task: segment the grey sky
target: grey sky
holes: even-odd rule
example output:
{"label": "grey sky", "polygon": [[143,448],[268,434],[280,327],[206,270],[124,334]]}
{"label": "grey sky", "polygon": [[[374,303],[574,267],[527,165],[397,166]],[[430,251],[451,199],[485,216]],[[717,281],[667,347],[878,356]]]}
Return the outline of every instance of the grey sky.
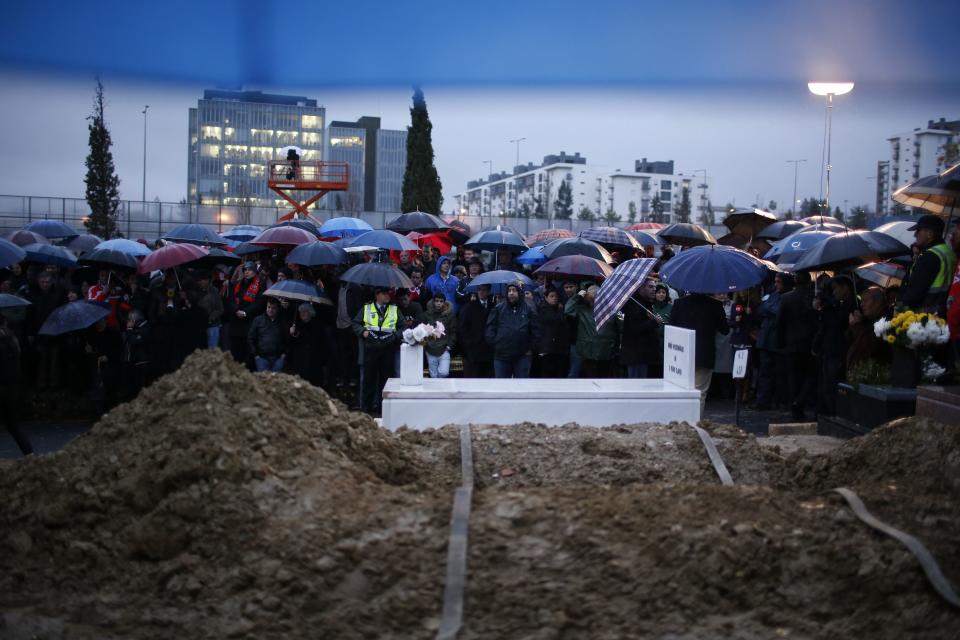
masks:
{"label": "grey sky", "polygon": [[[619,88],[585,86],[572,88],[424,87],[433,126],[436,162],[444,188],[444,212],[454,209],[453,195],[465,189],[466,181],[486,174],[485,160],[492,160],[495,172],[513,167],[516,148],[507,140],[525,136],[519,160],[539,162],[546,153],[579,151],[589,162],[631,171],[634,159],[675,160],[678,172],[705,168],[713,183],[713,204],[735,201],[739,205],[776,200],[785,210],[793,192],[793,169],[785,160],[803,157],[797,197],[818,195],[825,104],[802,86],[775,85],[745,89],[731,86]],[[4,130],[0,147],[0,192],[5,194],[83,197],[87,135],[85,119],[92,107],[93,79],[7,72],[1,74],[0,119]],[[107,116],[123,198],[140,199],[143,155],[143,104],[151,104],[148,120],[147,198],[178,202],[186,191],[187,109],[195,105],[205,85],[133,84],[105,77]],[[934,86],[893,88],[860,83],[851,94],[836,99],[833,126],[833,204],[874,204],[876,162],[889,156],[887,137],[925,125],[930,118],[960,119],[957,97]],[[328,119],[350,120],[363,115],[381,116],[385,128],[404,128],[409,122],[410,89],[405,86],[367,89],[252,87],[244,88],[293,93],[314,98],[326,106]]]}

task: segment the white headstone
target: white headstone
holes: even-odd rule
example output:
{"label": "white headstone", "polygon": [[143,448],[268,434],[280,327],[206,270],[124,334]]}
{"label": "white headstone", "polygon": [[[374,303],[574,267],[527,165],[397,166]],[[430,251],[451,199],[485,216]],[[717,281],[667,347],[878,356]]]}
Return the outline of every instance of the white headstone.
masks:
{"label": "white headstone", "polygon": [[685,389],[695,389],[695,331],[668,325],[664,327],[664,380]]}

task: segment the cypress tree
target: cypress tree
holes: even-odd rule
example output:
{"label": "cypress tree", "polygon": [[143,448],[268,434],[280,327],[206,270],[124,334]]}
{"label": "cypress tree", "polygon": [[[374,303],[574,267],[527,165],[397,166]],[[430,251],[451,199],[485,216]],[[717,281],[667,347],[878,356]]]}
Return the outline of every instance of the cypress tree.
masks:
{"label": "cypress tree", "polygon": [[88,117],[89,145],[90,150],[85,162],[87,170],[85,179],[86,191],[86,199],[91,212],[84,224],[89,233],[108,239],[115,236],[117,231],[117,221],[120,203],[119,194],[120,180],[116,174],[111,150],[112,140],[104,119],[104,95],[102,83],[98,77],[96,88],[93,114]]}
{"label": "cypress tree", "polygon": [[402,189],[402,212],[418,210],[435,214],[440,214],[442,205],[442,187],[434,163],[434,152],[432,144],[432,128],[422,90],[414,86],[413,105],[410,111],[412,125],[408,127],[407,148],[407,160]]}

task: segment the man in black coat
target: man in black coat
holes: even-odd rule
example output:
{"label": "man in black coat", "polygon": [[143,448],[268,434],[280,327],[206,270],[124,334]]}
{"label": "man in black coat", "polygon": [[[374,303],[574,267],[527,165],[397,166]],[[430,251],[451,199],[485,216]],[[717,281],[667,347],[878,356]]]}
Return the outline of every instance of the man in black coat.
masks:
{"label": "man in black coat", "polygon": [[792,418],[798,420],[805,420],[804,410],[812,391],[816,388],[817,372],[816,361],[812,354],[812,344],[817,325],[817,313],[813,306],[814,295],[811,289],[811,278],[807,272],[798,272],[795,277],[795,289],[782,295],[776,321],[777,348],[784,352],[787,360],[787,370],[788,386]]}
{"label": "man in black coat", "polygon": [[506,287],[506,299],[496,306],[488,317],[485,335],[486,341],[494,351],[494,370],[496,378],[528,378],[529,374],[533,351],[538,344],[540,336],[539,320],[535,310],[524,300],[520,286],[512,284]]}
{"label": "man in black coat", "polygon": [[845,379],[845,363],[848,346],[847,337],[850,316],[857,308],[851,280],[844,275],[833,278],[829,286],[814,302],[815,309],[819,310],[819,326],[813,341],[813,352],[818,360],[819,376],[818,413],[829,415],[835,415],[838,382]]}
{"label": "man in black coat", "polygon": [[716,348],[716,338],[718,334],[727,335],[729,328],[723,305],[720,301],[706,294],[693,293],[680,298],[673,304],[670,320],[671,325],[695,331],[695,387],[701,391],[700,405],[700,413],[703,417],[707,393],[709,389],[715,364]]}
{"label": "man in black coat", "polygon": [[464,378],[489,378],[493,376],[493,350],[486,344],[485,337],[486,324],[493,305],[490,296],[490,287],[486,285],[478,287],[476,298],[467,303],[460,311],[458,323],[458,334],[461,347],[464,357]]}
{"label": "man in black coat", "polygon": [[656,281],[649,277],[634,295],[642,302],[644,306],[633,300],[629,300],[623,308],[624,317],[621,330],[621,338],[620,363],[627,368],[627,378],[648,378],[656,366],[662,363],[662,346],[659,333],[663,320],[651,312],[656,293]]}
{"label": "man in black coat", "polygon": [[539,358],[538,377],[545,378],[567,378],[570,345],[569,344],[569,328],[563,305],[559,301],[559,292],[551,288],[546,290],[543,301],[538,308],[541,332],[537,353]]}

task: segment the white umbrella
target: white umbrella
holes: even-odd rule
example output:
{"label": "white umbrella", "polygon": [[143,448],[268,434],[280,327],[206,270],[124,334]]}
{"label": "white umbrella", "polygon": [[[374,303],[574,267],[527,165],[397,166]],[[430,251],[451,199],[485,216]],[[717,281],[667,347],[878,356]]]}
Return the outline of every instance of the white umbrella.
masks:
{"label": "white umbrella", "polygon": [[304,155],[304,150],[298,147],[293,145],[288,146],[284,147],[279,150],[280,158],[285,159],[287,158],[288,152],[290,150],[294,150],[298,155],[302,159]]}
{"label": "white umbrella", "polygon": [[874,231],[886,234],[896,239],[909,247],[915,242],[914,231],[907,230],[916,223],[914,221],[896,221],[881,225],[875,228]]}

